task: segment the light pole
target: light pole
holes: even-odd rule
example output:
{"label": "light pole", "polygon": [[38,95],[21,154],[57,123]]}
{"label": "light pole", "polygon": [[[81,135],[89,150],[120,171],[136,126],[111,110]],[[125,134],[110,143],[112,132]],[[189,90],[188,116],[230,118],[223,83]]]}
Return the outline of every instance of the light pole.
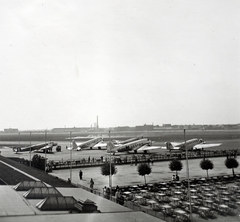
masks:
{"label": "light pole", "polygon": [[[19,145],[19,149],[20,147],[20,132],[18,133],[19,137],[19,144],[18,142]],[[19,154],[19,162],[20,160],[20,152]]]}
{"label": "light pole", "polygon": [[189,176],[189,172],[188,157],[188,150],[186,144],[186,139],[185,132],[186,134],[186,129],[184,129],[184,137],[185,149],[186,155],[185,153],[186,157],[186,161],[187,173],[188,189],[188,193],[187,191],[189,200],[190,205],[189,203],[190,211],[190,221],[192,217],[192,209],[191,202],[190,187]]}
{"label": "light pole", "polygon": [[31,167],[31,131],[30,134],[30,162],[29,166]]}
{"label": "light pole", "polygon": [[71,135],[72,131],[70,131],[70,183],[72,180],[72,148],[74,147],[71,147]]}
{"label": "light pole", "polygon": [[109,131],[109,143],[110,157],[110,163],[109,161],[110,165],[109,163],[110,167],[110,174],[109,179],[110,193],[110,201],[112,198],[112,176],[111,161],[111,152],[110,137],[110,129]]}
{"label": "light pole", "polygon": [[[46,166],[47,162],[46,153],[47,149],[45,149],[45,174],[46,172]],[[46,147],[46,142],[47,134],[47,130],[45,130],[45,145]]]}

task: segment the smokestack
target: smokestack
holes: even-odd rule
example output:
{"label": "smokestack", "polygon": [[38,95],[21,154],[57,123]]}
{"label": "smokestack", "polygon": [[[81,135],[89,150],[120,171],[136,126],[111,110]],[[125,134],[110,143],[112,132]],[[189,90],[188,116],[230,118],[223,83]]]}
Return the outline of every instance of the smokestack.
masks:
{"label": "smokestack", "polygon": [[98,115],[97,118],[97,130],[99,128],[98,121]]}

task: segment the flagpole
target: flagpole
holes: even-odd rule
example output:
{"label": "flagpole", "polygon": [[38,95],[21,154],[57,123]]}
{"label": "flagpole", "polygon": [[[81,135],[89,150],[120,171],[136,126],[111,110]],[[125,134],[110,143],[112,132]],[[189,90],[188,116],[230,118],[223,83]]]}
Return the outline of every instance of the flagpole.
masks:
{"label": "flagpole", "polygon": [[188,157],[188,149],[186,145],[186,139],[185,132],[186,134],[186,129],[184,129],[184,140],[185,146],[186,158],[187,174],[188,190],[187,194],[188,193],[189,202],[190,204],[189,203],[190,211],[190,221],[192,217],[192,210],[191,201],[190,188],[189,173]]}

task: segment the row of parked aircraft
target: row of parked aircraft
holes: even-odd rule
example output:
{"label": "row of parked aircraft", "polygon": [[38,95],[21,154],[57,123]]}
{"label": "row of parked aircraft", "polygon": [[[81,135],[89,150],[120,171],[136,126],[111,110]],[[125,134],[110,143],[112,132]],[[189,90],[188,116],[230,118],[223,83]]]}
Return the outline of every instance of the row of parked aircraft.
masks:
{"label": "row of parked aircraft", "polygon": [[[221,145],[221,143],[211,144],[207,144],[201,139],[196,138],[189,140],[185,142],[178,143],[172,142],[166,142],[164,146],[153,146],[153,142],[147,138],[139,137],[133,138],[123,141],[116,141],[104,142],[103,137],[96,137],[81,143],[77,143],[74,139],[72,142],[72,146],[67,148],[79,151],[86,149],[99,149],[106,150],[112,153],[120,153],[125,152],[127,153],[132,152],[137,153],[141,152],[146,153],[156,150],[155,151],[160,149],[167,150],[171,152],[178,151],[185,151],[185,145],[188,150],[201,150],[207,148],[216,147]],[[54,142],[49,142],[23,147],[13,148],[13,152],[27,152],[25,151],[34,152],[40,152],[38,151],[47,152],[51,152],[53,147],[59,145]]]}
{"label": "row of parked aircraft", "polygon": [[152,141],[147,138],[140,137],[134,138],[129,139],[124,141],[111,141],[107,143],[103,141],[102,137],[98,137],[89,140],[82,143],[76,143],[74,139],[72,142],[72,149],[75,150],[79,151],[85,149],[92,149],[96,148],[101,149],[107,149],[109,153],[110,152],[114,153],[121,152],[136,152],[134,153],[141,152],[146,153],[154,150],[163,149],[170,151],[185,151],[185,145],[188,150],[202,150],[206,148],[210,148],[219,146],[222,144],[220,143],[212,144],[208,144],[206,143],[201,139],[196,138],[189,140],[185,142],[178,143],[172,142],[166,142],[165,145],[167,146],[153,146],[153,141]]}

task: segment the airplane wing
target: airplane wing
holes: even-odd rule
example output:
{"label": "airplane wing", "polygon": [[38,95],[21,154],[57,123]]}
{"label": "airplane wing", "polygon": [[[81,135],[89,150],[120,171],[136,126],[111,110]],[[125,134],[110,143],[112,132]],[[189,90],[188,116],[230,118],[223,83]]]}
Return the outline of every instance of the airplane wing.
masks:
{"label": "airplane wing", "polygon": [[176,147],[180,145],[182,143],[175,142],[171,142],[171,145],[174,147]]}
{"label": "airplane wing", "polygon": [[137,149],[139,151],[145,151],[157,149],[161,149],[163,147],[157,146],[151,146],[145,145]]}
{"label": "airplane wing", "polygon": [[169,149],[165,146],[159,146],[158,149],[171,150],[180,150],[180,148],[178,147],[171,147],[171,149]]}
{"label": "airplane wing", "polygon": [[217,144],[209,144],[201,143],[203,144],[198,144],[193,147],[193,150],[202,149],[216,147],[221,145],[221,143]]}

